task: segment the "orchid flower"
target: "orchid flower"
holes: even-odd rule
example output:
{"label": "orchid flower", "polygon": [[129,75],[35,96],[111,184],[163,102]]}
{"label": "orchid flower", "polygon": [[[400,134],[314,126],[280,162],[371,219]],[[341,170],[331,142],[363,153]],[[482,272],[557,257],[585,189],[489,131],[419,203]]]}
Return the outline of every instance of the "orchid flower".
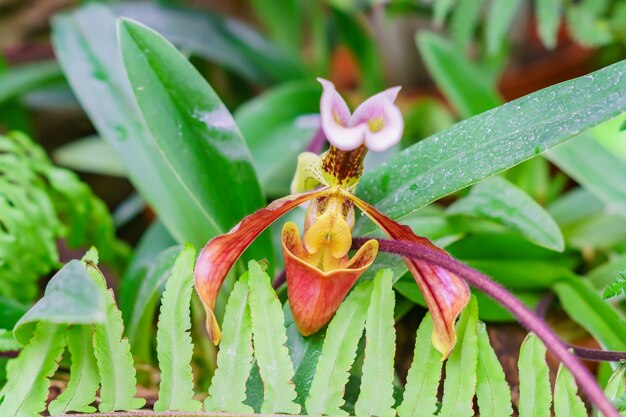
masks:
{"label": "orchid flower", "polygon": [[[399,142],[403,131],[403,118],[395,103],[400,87],[390,88],[367,99],[351,114],[347,105],[330,81],[318,79],[323,88],[320,110],[322,128],[330,144],[329,150],[322,155],[306,152],[298,157],[298,168],[291,187],[292,194],[277,200],[245,218],[228,233],[210,240],[200,254],[195,269],[195,286],[207,312],[207,329],[214,344],[219,343],[221,332],[213,312],[220,287],[233,264],[256,237],[282,215],[308,201],[312,201],[307,210],[302,238],[297,226],[292,222],[287,222],[282,229],[282,243],[290,308],[299,331],[305,336],[315,333],[328,323],[356,281],[374,262],[378,249],[378,242],[374,239],[367,241],[351,258],[352,235],[355,219],[355,209],[361,210],[383,231],[392,239],[416,244],[443,252],[427,239],[415,235],[409,227],[399,224],[352,194],[363,171],[363,160],[368,150],[383,151]],[[423,295],[434,321],[433,344],[446,358],[456,343],[454,322],[469,299],[469,289],[464,281],[441,267],[422,261],[404,258]]]}

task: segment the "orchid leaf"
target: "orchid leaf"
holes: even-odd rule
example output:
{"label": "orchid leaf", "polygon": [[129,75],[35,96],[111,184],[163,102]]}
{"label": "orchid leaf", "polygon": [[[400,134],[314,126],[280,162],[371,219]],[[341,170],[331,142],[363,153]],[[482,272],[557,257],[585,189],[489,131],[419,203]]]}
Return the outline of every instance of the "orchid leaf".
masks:
{"label": "orchid leaf", "polygon": [[496,417],[511,416],[513,412],[511,405],[511,395],[510,388],[506,381],[504,372],[496,354],[491,345],[486,327],[484,323],[478,322],[477,332],[478,342],[478,352],[476,396],[481,417]]}
{"label": "orchid leaf", "polygon": [[395,416],[393,391],[394,373],[395,343],[396,339],[394,323],[394,317],[395,295],[392,282],[393,275],[390,270],[379,271],[375,277],[365,325],[366,342],[359,395],[354,407],[356,416],[370,416],[391,417]]}
{"label": "orchid leaf", "polygon": [[264,385],[264,398],[261,407],[261,413],[280,413],[299,414],[301,407],[294,402],[297,396],[293,382],[294,372],[287,347],[285,345],[287,338],[284,325],[284,318],[281,304],[272,288],[269,276],[262,270],[258,263],[250,261],[249,265],[250,309],[255,356]]}
{"label": "orchid leaf", "polygon": [[551,399],[551,388],[549,376],[549,370],[545,359],[546,349],[536,335],[530,333],[526,338],[521,346],[518,366],[519,370],[519,379],[520,383],[519,392],[519,417],[550,417]]}
{"label": "orchid leaf", "polygon": [[577,387],[575,380],[569,371],[561,364],[558,371],[554,391],[554,412],[556,416],[563,417],[586,417],[588,414],[585,406],[581,399],[576,395]]}
{"label": "orchid leaf", "polygon": [[317,364],[317,370],[311,384],[308,397],[305,402],[306,412],[310,415],[346,416],[348,413],[341,409],[345,402],[343,398],[344,390],[348,381],[349,371],[355,360],[359,341],[362,335],[372,290],[371,282],[364,282],[355,288],[342,303],[328,326],[324,343]]}
{"label": "orchid leaf", "polygon": [[194,384],[191,363],[193,352],[193,345],[190,333],[191,324],[190,311],[191,298],[193,289],[193,271],[195,259],[195,249],[189,245],[180,251],[172,268],[163,293],[157,332],[157,354],[161,374],[159,390],[159,398],[154,405],[154,410],[159,412],[166,411],[178,411],[197,412],[201,407],[201,403],[193,398],[194,394]]}
{"label": "orchid leaf", "polygon": [[366,173],[361,180],[357,189],[357,194],[394,219],[398,219],[439,198],[501,172],[561,143],[598,124],[626,111],[626,61],[622,61],[588,75],[546,88],[461,122],[410,147],[388,160],[385,164]]}
{"label": "orchid leaf", "polygon": [[457,332],[458,340],[455,348],[450,355],[446,363],[444,387],[442,403],[442,407],[439,416],[446,417],[471,417],[473,413],[473,400],[476,390],[478,350],[477,332],[478,310],[476,299],[472,297],[460,316],[457,326]]}
{"label": "orchid leaf", "polygon": [[434,416],[437,409],[437,394],[441,377],[442,364],[441,355],[434,347],[431,340],[433,328],[433,323],[430,314],[427,314],[421,323],[417,331],[412,364],[408,372],[406,384],[402,402],[397,409],[398,417],[405,417],[422,416],[427,417]]}
{"label": "orchid leaf", "polygon": [[94,350],[93,343],[94,325],[75,325],[66,332],[66,337],[68,349],[71,356],[70,380],[63,392],[53,401],[48,406],[49,414],[54,415],[66,414],[71,411],[85,413],[92,413],[97,410],[90,405],[96,400],[96,393],[100,384],[100,380]]}
{"label": "orchid leaf", "polygon": [[209,389],[209,397],[204,401],[205,410],[210,412],[215,411],[234,413],[252,414],[254,410],[243,402],[246,400],[246,382],[251,373],[253,356],[251,319],[248,298],[249,291],[248,282],[248,272],[235,283],[235,284],[227,303],[223,322],[224,324],[220,349],[217,358],[217,367]]}

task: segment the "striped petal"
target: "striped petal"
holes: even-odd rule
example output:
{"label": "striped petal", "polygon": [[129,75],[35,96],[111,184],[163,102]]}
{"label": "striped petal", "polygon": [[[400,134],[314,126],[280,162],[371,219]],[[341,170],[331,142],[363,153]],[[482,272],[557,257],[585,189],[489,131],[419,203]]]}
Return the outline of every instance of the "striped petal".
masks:
{"label": "striped petal", "polygon": [[282,215],[305,202],[314,198],[324,195],[328,192],[327,187],[305,193],[292,195],[276,200],[267,206],[246,217],[228,233],[217,237],[208,242],[198,257],[194,273],[196,289],[202,301],[207,313],[207,330],[212,341],[217,345],[221,338],[221,331],[213,312],[218,293],[224,280],[232,266],[254,239]]}

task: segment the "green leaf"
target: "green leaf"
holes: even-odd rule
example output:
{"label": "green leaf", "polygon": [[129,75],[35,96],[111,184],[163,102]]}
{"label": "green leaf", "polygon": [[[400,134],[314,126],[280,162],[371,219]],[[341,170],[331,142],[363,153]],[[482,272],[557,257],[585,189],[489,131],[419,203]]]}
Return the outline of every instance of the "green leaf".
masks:
{"label": "green leaf", "polygon": [[[459,123],[446,130],[419,142],[388,160],[385,164],[365,174],[359,183],[357,195],[372,204],[391,218],[398,219],[437,199],[511,167],[569,139],[583,131],[624,112],[626,108],[626,60],[585,76],[541,90]],[[365,232],[359,228],[355,234]]]}
{"label": "green leaf", "polygon": [[496,354],[491,345],[486,327],[484,323],[478,321],[477,333],[478,345],[477,379],[476,394],[481,417],[511,416],[513,412],[511,405],[511,392],[506,380],[504,372]]}
{"label": "green leaf", "polygon": [[626,184],[619,179],[626,175],[626,164],[615,155],[589,135],[583,134],[568,143],[558,147],[547,153],[547,157],[562,170],[602,202],[609,205],[615,211],[626,216]]}
{"label": "green leaf", "polygon": [[362,335],[372,290],[371,282],[364,282],[355,288],[342,303],[328,326],[325,339],[317,365],[317,370],[311,384],[308,397],[305,402],[306,412],[310,415],[344,416],[348,414],[341,408],[344,403],[343,396],[345,387],[348,381],[350,369],[355,360],[359,341]]}
{"label": "green leaf", "polygon": [[576,394],[578,388],[574,379],[570,372],[562,365],[559,368],[556,379],[554,391],[554,410],[555,416],[562,417],[584,417],[589,416],[583,402]]}
{"label": "green leaf", "polygon": [[8,297],[0,296],[0,329],[13,329],[15,325],[19,320],[26,312],[28,310],[28,306],[21,303],[13,299]]}
{"label": "green leaf", "polygon": [[611,304],[604,301],[593,287],[586,281],[575,276],[570,276],[553,286],[562,306],[569,316],[589,332],[605,349],[622,351],[626,349],[626,322]]}
{"label": "green leaf", "polygon": [[65,265],[49,282],[42,298],[19,320],[14,329],[15,338],[22,344],[26,344],[31,337],[38,322],[43,321],[56,324],[89,324],[101,322],[105,319],[105,299],[92,280],[83,263],[73,259]]}
{"label": "green leaf", "polygon": [[301,78],[306,75],[302,64],[276,44],[269,41],[259,33],[242,21],[215,13],[210,13],[194,8],[177,7],[173,8],[147,3],[122,3],[113,5],[113,9],[118,15],[134,19],[156,30],[182,49],[229,69],[251,82],[269,85],[274,83]]}
{"label": "green leaf", "polygon": [[161,374],[159,390],[159,398],[154,405],[154,410],[158,412],[167,411],[178,411],[197,412],[201,407],[201,403],[193,399],[194,393],[194,385],[191,364],[193,353],[193,344],[189,330],[191,329],[190,306],[193,287],[193,272],[195,260],[195,249],[188,244],[179,254],[172,269],[163,293],[157,332],[157,354]]}
{"label": "green leaf", "polygon": [[473,400],[476,389],[476,374],[478,355],[477,333],[478,311],[476,300],[472,297],[460,316],[456,329],[458,338],[457,344],[448,359],[446,365],[444,387],[441,410],[438,416],[447,417],[473,416]]}
{"label": "green leaf", "polygon": [[8,330],[4,329],[0,329],[0,352],[4,352],[8,351],[17,350],[21,348],[22,344],[17,341],[14,337],[12,332]]}
{"label": "green leaf", "polygon": [[458,0],[458,3],[454,10],[450,24],[450,29],[454,43],[455,48],[460,55],[464,55],[475,32],[485,0]]}
{"label": "green leaf", "polygon": [[[125,67],[136,99],[150,131],[165,158],[213,224],[213,235],[227,231],[244,217],[264,205],[264,200],[252,165],[249,151],[231,115],[214,91],[186,58],[163,37],[141,24],[122,19],[118,27],[120,47]],[[249,253],[256,258],[271,257],[269,234],[265,234],[254,243]]]}
{"label": "green leaf", "polygon": [[56,61],[42,61],[40,62],[30,63],[8,69],[0,73],[0,103],[22,95],[38,88],[63,80],[63,74]]}
{"label": "green leaf", "polygon": [[544,45],[549,49],[556,47],[557,41],[557,34],[559,25],[561,18],[561,0],[535,0],[536,6],[536,13],[539,35]]}
{"label": "green leaf", "polygon": [[431,32],[423,31],[416,36],[417,46],[429,73],[439,88],[461,116],[465,118],[473,116],[498,106],[502,101],[495,91],[489,78],[484,76],[483,71],[458,52],[449,42],[439,35]]}
{"label": "green leaf", "polygon": [[300,44],[303,32],[303,12],[302,7],[305,3],[295,0],[289,0],[278,2],[269,2],[262,0],[252,0],[250,3],[254,10],[257,17],[260,19],[271,38],[279,45],[291,54],[297,56],[300,51]]}
{"label": "green leaf", "polygon": [[94,353],[93,341],[94,325],[76,325],[71,327],[66,334],[66,338],[69,352],[71,357],[70,380],[63,392],[53,401],[49,405],[48,410],[51,415],[55,415],[66,414],[71,411],[85,413],[92,413],[97,410],[90,405],[96,400],[96,393],[99,387],[100,382],[96,360]]}
{"label": "green leaf", "polygon": [[281,304],[272,288],[269,277],[254,260],[249,262],[249,283],[250,293],[249,300],[254,348],[254,354],[264,386],[264,398],[261,407],[261,413],[280,413],[299,414],[302,407],[294,402],[297,396],[293,382],[294,372],[287,347],[285,345],[287,338],[284,325],[284,317]]}
{"label": "green leaf", "polygon": [[445,21],[450,11],[453,9],[457,2],[457,0],[435,0],[434,3],[433,18],[435,24],[441,26]]}
{"label": "green leaf", "polygon": [[66,325],[38,322],[34,334],[26,346],[22,350],[19,356],[8,363],[7,370],[7,383],[0,394],[0,399],[4,395],[4,400],[0,405],[0,415],[15,417],[32,417],[38,415],[45,410],[50,383],[49,379],[56,370],[65,346],[65,337]]}
{"label": "green leaf", "polygon": [[459,199],[448,208],[448,214],[463,214],[488,219],[502,224],[526,237],[529,241],[556,251],[564,251],[564,241],[560,229],[548,213],[527,194],[505,179],[499,177],[495,177],[486,180],[474,186],[467,197]]}
{"label": "green leaf", "polygon": [[621,271],[626,270],[626,254],[621,255],[609,259],[606,263],[600,265],[588,272],[586,276],[595,288],[602,289],[609,285]]}
{"label": "green leaf", "polygon": [[407,379],[402,402],[397,409],[398,417],[406,417],[421,416],[426,417],[433,416],[437,409],[437,394],[441,377],[442,364],[441,355],[434,347],[431,340],[433,328],[432,318],[429,312],[422,321],[417,331],[412,364],[408,372]]}
{"label": "green leaf", "polygon": [[500,49],[504,40],[509,32],[523,0],[491,0],[488,9],[485,34],[487,43],[487,52],[491,55],[496,54]]}
{"label": "green leaf", "polygon": [[98,287],[98,291],[105,300],[106,317],[104,323],[96,324],[93,342],[95,355],[98,367],[101,383],[99,411],[104,413],[114,411],[139,409],[145,404],[145,400],[141,398],[134,398],[137,391],[136,382],[136,373],[128,339],[122,337],[124,328],[121,314],[117,307],[112,290],[107,290],[105,279],[92,261],[87,261],[87,267],[91,277]]}
{"label": "green leaf", "polygon": [[53,154],[53,158],[56,163],[65,167],[78,171],[89,173],[119,177],[126,177],[127,173],[125,168],[119,157],[108,143],[97,136],[90,136],[66,144],[54,150]]}
{"label": "green leaf", "polygon": [[374,281],[365,327],[366,341],[359,396],[354,407],[356,416],[370,416],[391,417],[395,416],[393,394],[395,345],[396,337],[394,321],[395,294],[393,290],[393,273],[389,270],[378,271]]}
{"label": "green leaf", "polygon": [[[624,394],[626,389],[626,365],[621,364],[613,373],[609,379],[604,390],[604,392],[608,399],[614,402],[618,401],[620,398],[624,398]],[[599,416],[599,412],[596,412],[595,417]]]}
{"label": "green leaf", "polygon": [[540,340],[531,332],[524,341],[520,349],[520,354],[518,363],[520,387],[519,388],[519,417],[550,417],[551,399],[552,396],[549,375],[549,370],[545,358],[546,349]]}
{"label": "green leaf", "polygon": [[250,406],[244,404],[246,397],[246,383],[251,373],[253,356],[251,318],[248,303],[249,288],[248,283],[248,272],[236,282],[228,300],[224,316],[222,339],[220,343],[220,349],[217,356],[217,368],[211,382],[209,390],[209,397],[204,401],[205,410],[209,412],[224,412],[250,414],[254,412]]}
{"label": "green leaf", "polygon": [[606,300],[607,299],[615,297],[626,294],[626,271],[621,271],[616,279],[606,287],[601,297]]}

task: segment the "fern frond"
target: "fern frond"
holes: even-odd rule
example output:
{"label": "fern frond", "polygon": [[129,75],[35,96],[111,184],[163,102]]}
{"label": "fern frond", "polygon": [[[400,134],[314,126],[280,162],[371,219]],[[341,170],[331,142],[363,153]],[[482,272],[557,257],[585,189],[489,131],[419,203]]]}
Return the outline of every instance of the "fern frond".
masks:
{"label": "fern frond", "polygon": [[249,286],[250,290],[249,299],[254,347],[254,353],[264,385],[264,398],[261,407],[261,413],[281,413],[300,414],[300,405],[294,402],[297,396],[293,382],[294,372],[287,347],[285,345],[287,338],[284,323],[284,317],[281,304],[272,288],[269,276],[262,270],[258,263],[250,260],[249,267]]}
{"label": "fern frond", "polygon": [[362,335],[372,290],[371,282],[364,282],[356,287],[343,302],[328,326],[325,339],[317,365],[317,369],[310,388],[308,397],[305,403],[306,410],[309,415],[321,415],[344,416],[348,414],[341,408],[344,403],[343,397],[345,386],[348,381],[349,371],[356,358],[357,347]]}
{"label": "fern frond", "polygon": [[484,323],[479,322],[477,327],[478,347],[477,379],[476,396],[481,417],[498,417],[511,416],[513,412],[511,404],[511,397],[510,388],[506,381],[504,372],[500,363],[490,343],[489,336]]}
{"label": "fern frond", "polygon": [[189,331],[191,327],[190,305],[193,288],[193,271],[195,259],[195,249],[191,246],[187,246],[179,253],[163,293],[161,309],[159,317],[157,333],[157,355],[161,372],[161,378],[159,392],[159,398],[154,405],[154,411],[182,411],[195,412],[201,408],[201,403],[193,399],[194,391],[194,385],[191,364],[193,353],[193,344]]}
{"label": "fern frond", "polygon": [[395,346],[396,336],[394,324],[394,317],[395,295],[392,282],[393,275],[390,270],[383,270],[378,272],[375,278],[365,326],[366,334],[366,342],[359,397],[355,404],[355,416],[366,416],[391,417],[395,416],[393,390]]}
{"label": "fern frond", "polygon": [[11,360],[7,367],[8,382],[1,392],[5,399],[0,405],[0,416],[23,417],[32,417],[44,411],[48,394],[50,383],[49,379],[56,370],[65,346],[65,332],[68,326],[39,322],[33,336],[29,342],[22,350],[17,358]]}
{"label": "fern frond", "polygon": [[246,383],[251,373],[253,353],[251,320],[248,299],[249,290],[248,283],[248,273],[245,273],[235,284],[227,302],[223,322],[223,330],[220,348],[217,358],[217,367],[209,389],[209,395],[204,404],[206,412],[218,411],[234,413],[252,414],[254,410],[243,402],[246,400]]}
{"label": "fern frond", "polygon": [[554,391],[554,412],[556,417],[587,417],[587,411],[582,401],[577,394],[577,385],[571,373],[561,364],[558,371]]}
{"label": "fern frond", "polygon": [[546,349],[536,335],[530,333],[524,341],[520,349],[520,354],[518,363],[520,384],[519,413],[519,417],[550,417],[551,399],[551,389],[549,377],[549,370],[545,359]]}
{"label": "fern frond", "polygon": [[50,415],[56,415],[65,414],[71,411],[85,413],[94,412],[96,409],[90,405],[95,401],[100,381],[93,345],[94,325],[75,325],[66,334],[66,339],[69,352],[71,356],[70,380],[66,388],[55,400],[51,402],[48,408]]}

